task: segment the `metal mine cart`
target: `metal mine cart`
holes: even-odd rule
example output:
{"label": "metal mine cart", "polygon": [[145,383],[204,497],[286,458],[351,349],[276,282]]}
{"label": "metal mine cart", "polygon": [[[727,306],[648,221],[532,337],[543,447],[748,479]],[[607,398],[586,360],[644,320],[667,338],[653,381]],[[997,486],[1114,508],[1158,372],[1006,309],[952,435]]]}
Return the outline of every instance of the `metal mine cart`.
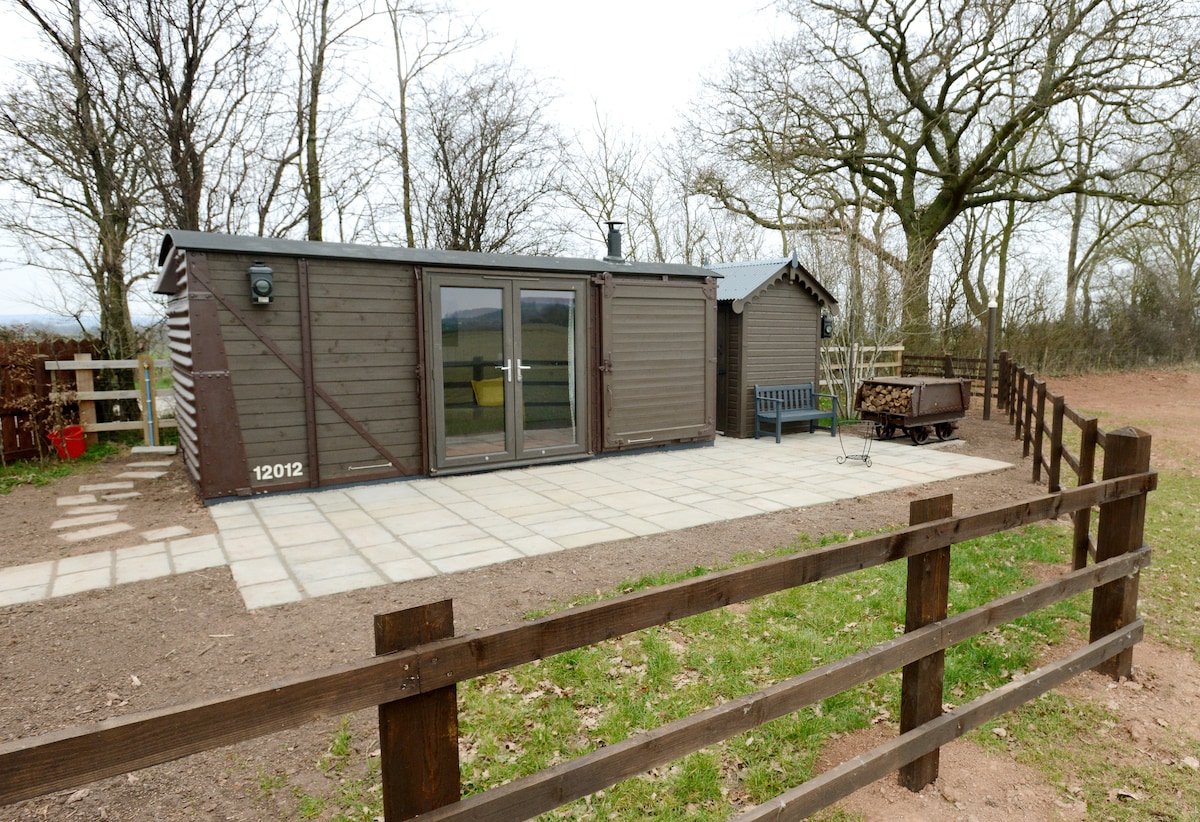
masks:
{"label": "metal mine cart", "polygon": [[889,439],[899,430],[907,434],[915,444],[926,443],[933,432],[941,441],[950,438],[971,403],[971,380],[915,377],[902,378],[877,378],[864,381],[856,393],[854,407],[861,420],[874,422],[877,439]]}

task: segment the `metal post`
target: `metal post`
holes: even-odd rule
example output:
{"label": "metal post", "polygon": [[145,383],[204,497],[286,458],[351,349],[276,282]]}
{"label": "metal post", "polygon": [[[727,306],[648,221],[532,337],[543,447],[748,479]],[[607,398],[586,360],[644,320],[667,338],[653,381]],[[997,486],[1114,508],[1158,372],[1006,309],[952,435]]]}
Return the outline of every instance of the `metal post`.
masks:
{"label": "metal post", "polygon": [[997,309],[997,301],[995,295],[991,293],[988,308],[988,318],[985,384],[983,420],[990,420],[992,403],[993,385],[995,328]]}

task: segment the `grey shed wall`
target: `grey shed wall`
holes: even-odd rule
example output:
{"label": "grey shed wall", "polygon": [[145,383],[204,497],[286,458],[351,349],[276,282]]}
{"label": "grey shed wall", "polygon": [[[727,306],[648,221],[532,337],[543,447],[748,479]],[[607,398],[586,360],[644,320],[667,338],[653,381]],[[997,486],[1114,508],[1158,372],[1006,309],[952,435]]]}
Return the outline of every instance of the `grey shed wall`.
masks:
{"label": "grey shed wall", "polygon": [[743,306],[742,314],[734,313],[731,302],[722,302],[719,308],[729,329],[727,363],[725,436],[752,437],[754,429],[753,385],[807,382],[820,380],[820,306],[814,298],[802,289],[785,280],[776,282]]}

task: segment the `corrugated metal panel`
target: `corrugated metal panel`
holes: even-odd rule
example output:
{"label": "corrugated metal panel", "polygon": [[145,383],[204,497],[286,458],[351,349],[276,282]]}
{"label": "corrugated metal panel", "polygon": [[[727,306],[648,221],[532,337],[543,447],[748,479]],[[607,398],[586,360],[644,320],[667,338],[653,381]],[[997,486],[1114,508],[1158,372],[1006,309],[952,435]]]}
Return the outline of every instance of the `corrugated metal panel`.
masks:
{"label": "corrugated metal panel", "polygon": [[604,287],[601,314],[602,338],[603,443],[607,450],[710,438],[715,433],[715,373],[716,337],[715,289],[694,284],[608,279]]}
{"label": "corrugated metal panel", "polygon": [[177,251],[163,264],[163,275],[174,280],[176,291],[167,304],[168,342],[173,375],[175,404],[175,415],[184,465],[194,482],[200,483],[200,469],[197,436],[195,384],[193,375],[192,344],[188,294],[187,262],[185,252]]}

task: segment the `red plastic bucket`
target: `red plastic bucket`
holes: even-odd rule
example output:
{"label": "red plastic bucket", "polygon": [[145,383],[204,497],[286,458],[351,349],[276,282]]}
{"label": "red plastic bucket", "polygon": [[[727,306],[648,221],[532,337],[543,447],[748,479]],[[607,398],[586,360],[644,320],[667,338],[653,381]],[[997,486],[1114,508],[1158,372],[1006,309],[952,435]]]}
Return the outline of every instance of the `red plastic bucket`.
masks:
{"label": "red plastic bucket", "polygon": [[57,431],[50,432],[47,436],[57,452],[60,458],[76,458],[85,453],[87,447],[83,427],[76,425],[63,428],[61,432]]}

